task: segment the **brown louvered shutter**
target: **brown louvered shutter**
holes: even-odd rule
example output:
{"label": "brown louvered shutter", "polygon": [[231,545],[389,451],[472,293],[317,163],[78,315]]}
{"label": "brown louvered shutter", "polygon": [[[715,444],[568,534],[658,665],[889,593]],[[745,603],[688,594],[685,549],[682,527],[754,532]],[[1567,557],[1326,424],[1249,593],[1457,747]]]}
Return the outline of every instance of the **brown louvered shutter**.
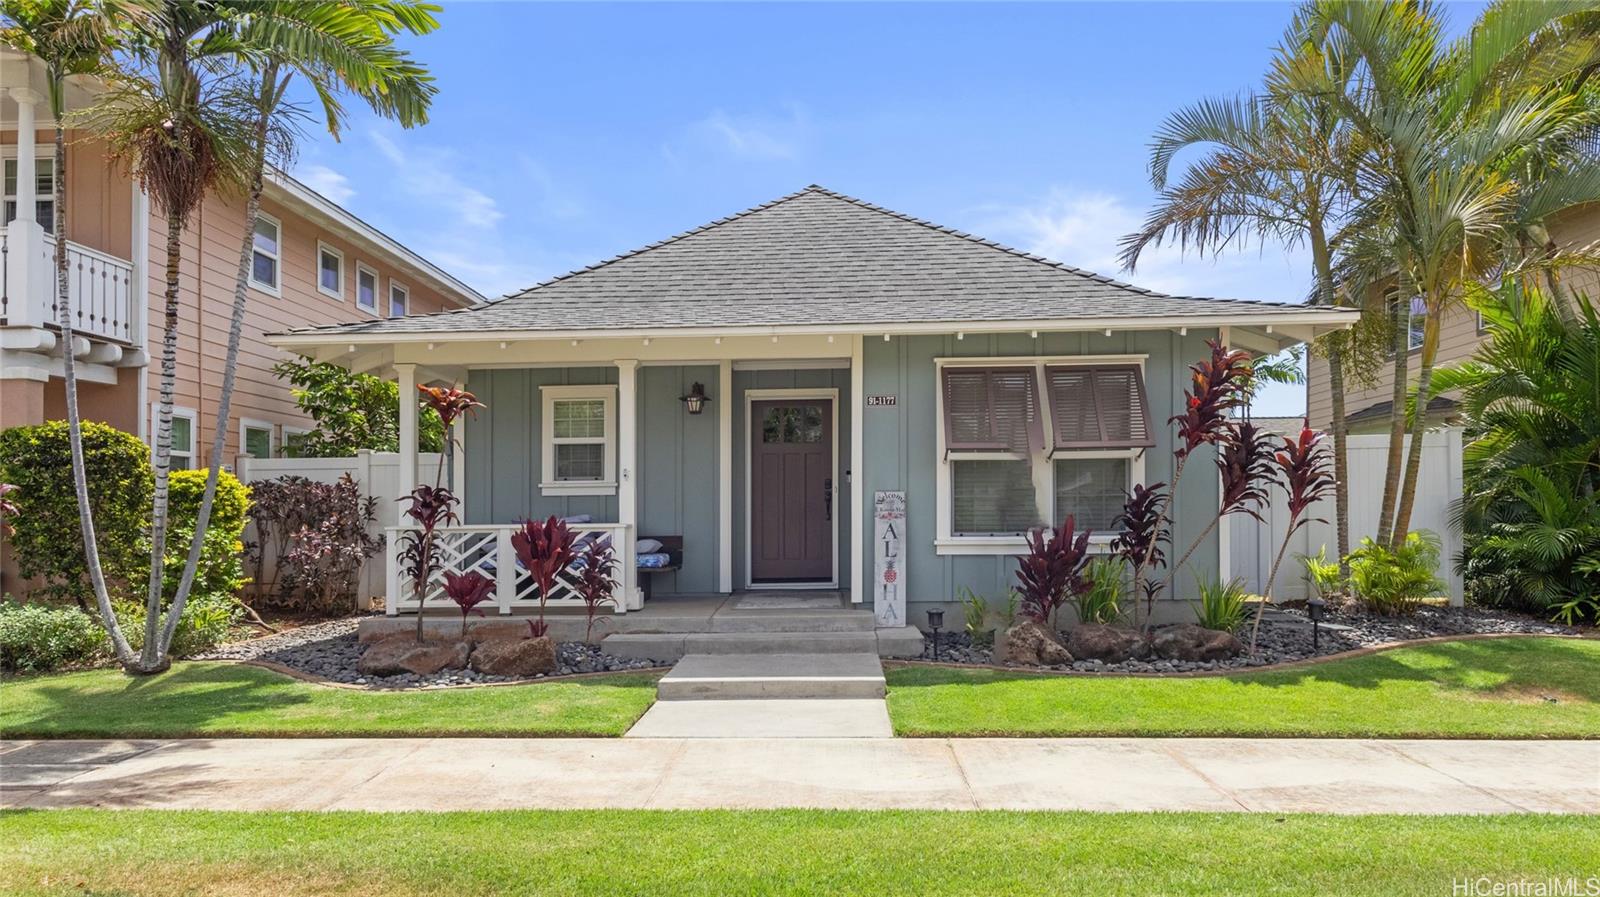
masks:
{"label": "brown louvered shutter", "polygon": [[1133,365],[1112,366],[1047,366],[1046,387],[1053,419],[1052,450],[1096,448],[1140,448],[1154,445],[1141,369]]}
{"label": "brown louvered shutter", "polygon": [[1035,372],[1032,367],[951,367],[944,368],[942,384],[946,450],[950,452],[1013,452],[1026,454],[1042,445],[1042,427]]}

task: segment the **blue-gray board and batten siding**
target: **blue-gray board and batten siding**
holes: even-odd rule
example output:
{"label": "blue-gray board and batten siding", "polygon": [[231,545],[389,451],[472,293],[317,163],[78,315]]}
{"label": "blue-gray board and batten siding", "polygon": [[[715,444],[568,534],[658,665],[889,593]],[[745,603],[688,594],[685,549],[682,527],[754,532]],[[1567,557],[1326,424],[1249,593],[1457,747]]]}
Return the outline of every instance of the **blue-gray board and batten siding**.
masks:
{"label": "blue-gray board and batten siding", "polygon": [[[1024,335],[915,336],[865,340],[863,356],[865,394],[896,396],[895,405],[863,408],[865,471],[850,471],[851,428],[850,371],[845,368],[734,371],[734,396],[717,395],[718,371],[715,365],[641,366],[638,370],[638,447],[640,535],[683,535],[684,569],[657,579],[655,594],[716,592],[719,565],[718,484],[723,475],[733,478],[733,586],[743,588],[746,581],[748,431],[745,392],[751,389],[838,389],[835,520],[857,519],[861,524],[857,539],[840,532],[839,587],[848,588],[853,557],[863,558],[868,603],[871,599],[871,496],[875,490],[907,492],[906,584],[911,605],[950,602],[963,587],[999,600],[1013,583],[1014,561],[1008,557],[936,554],[936,358],[1145,354],[1145,380],[1158,445],[1145,455],[1146,482],[1172,480],[1171,429],[1164,423],[1179,407],[1189,364],[1206,353],[1205,341],[1216,333],[1192,328],[1186,337],[1173,330],[1101,333],[1042,333],[1037,339]],[[616,384],[616,367],[593,367],[472,370],[467,385],[488,407],[466,424],[465,523],[487,524],[556,515],[591,514],[596,521],[616,520],[616,496],[544,496],[539,493],[541,385]],[[1217,504],[1217,480],[1212,453],[1202,449],[1190,463],[1175,510],[1174,552],[1181,552],[1209,520]],[[721,472],[718,447],[719,402],[733,402],[733,471]],[[1190,562],[1191,569],[1211,576],[1216,570],[1220,536],[1212,532]],[[688,415],[679,399],[698,380],[713,397],[704,414]],[[869,507],[850,509],[849,476],[860,476]],[[1185,569],[1174,582],[1176,596],[1193,597],[1194,573]]]}

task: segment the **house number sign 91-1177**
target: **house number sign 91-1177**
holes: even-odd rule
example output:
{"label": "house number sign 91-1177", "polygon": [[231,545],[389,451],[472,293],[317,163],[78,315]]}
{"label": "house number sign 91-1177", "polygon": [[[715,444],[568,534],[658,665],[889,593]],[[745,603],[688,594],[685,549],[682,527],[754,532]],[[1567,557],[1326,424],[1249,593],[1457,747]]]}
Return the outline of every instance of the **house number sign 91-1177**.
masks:
{"label": "house number sign 91-1177", "polygon": [[897,396],[893,395],[870,395],[866,397],[866,406],[873,407],[896,406],[897,402]]}

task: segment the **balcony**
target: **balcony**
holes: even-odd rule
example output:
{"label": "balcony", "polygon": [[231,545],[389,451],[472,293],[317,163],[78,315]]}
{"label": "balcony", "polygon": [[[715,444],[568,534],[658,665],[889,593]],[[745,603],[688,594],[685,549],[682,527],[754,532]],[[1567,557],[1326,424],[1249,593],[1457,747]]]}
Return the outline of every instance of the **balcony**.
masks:
{"label": "balcony", "polygon": [[[140,310],[134,306],[134,263],[68,240],[66,247],[68,266],[68,302],[75,336],[129,347],[139,343]],[[59,330],[59,310],[54,272],[55,238],[33,222],[14,221],[0,230],[0,326]]]}

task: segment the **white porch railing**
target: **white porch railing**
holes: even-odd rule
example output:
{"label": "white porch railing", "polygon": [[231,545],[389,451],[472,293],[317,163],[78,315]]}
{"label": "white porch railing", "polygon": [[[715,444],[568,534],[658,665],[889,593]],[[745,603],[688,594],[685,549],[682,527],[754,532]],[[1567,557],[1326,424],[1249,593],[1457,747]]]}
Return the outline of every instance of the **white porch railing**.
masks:
{"label": "white porch railing", "polygon": [[[134,267],[131,262],[69,240],[67,244],[68,278],[68,298],[74,330],[82,335],[125,344],[133,344],[137,312],[133,307],[133,285]],[[0,232],[0,313],[0,324],[56,329],[59,319],[54,276],[55,238],[33,222],[13,221]]]}
{"label": "white porch railing", "polygon": [[[538,584],[517,559],[511,540],[520,525],[499,525],[455,526],[436,530],[439,571],[431,581],[425,597],[426,609],[457,609],[443,591],[444,571],[460,574],[475,570],[496,582],[493,601],[501,616],[539,607]],[[634,547],[629,525],[617,523],[588,523],[571,525],[580,545],[586,540],[609,539],[615,550],[616,605],[607,608],[607,613],[621,613],[643,607],[638,591]],[[409,577],[405,575],[400,557],[404,533],[416,531],[417,527],[387,527],[387,581],[386,614],[418,612],[419,604]],[[547,607],[583,607],[583,602],[575,590],[576,568],[570,567],[562,573],[546,603]]]}

